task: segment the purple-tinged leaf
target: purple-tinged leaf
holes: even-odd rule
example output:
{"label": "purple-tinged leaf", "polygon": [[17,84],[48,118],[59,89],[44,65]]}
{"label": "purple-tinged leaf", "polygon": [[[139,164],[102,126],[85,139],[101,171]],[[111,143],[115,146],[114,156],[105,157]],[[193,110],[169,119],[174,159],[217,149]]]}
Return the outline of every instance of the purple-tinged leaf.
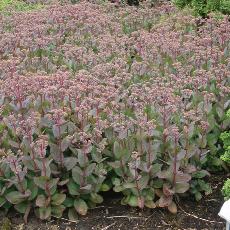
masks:
{"label": "purple-tinged leaf", "polygon": [[175,179],[176,183],[182,183],[189,182],[191,179],[191,175],[181,172],[177,172]]}
{"label": "purple-tinged leaf", "polygon": [[51,214],[51,207],[49,206],[47,207],[40,207],[38,210],[38,214],[40,219],[42,220],[46,220],[46,219],[50,218]]}
{"label": "purple-tinged leaf", "polygon": [[171,204],[172,200],[172,196],[166,196],[164,195],[160,197],[159,202],[159,207],[167,207]]}
{"label": "purple-tinged leaf", "polygon": [[85,170],[85,176],[89,176],[93,173],[94,169],[95,171],[96,163],[91,163],[93,164],[88,165],[86,169]]}
{"label": "purple-tinged leaf", "polygon": [[81,215],[86,215],[88,210],[88,207],[85,201],[81,199],[76,199],[74,202],[74,206],[76,211]]}
{"label": "purple-tinged leaf", "polygon": [[62,139],[61,144],[61,151],[63,152],[70,146],[70,142],[71,142],[69,138],[70,137],[64,137],[66,138]]}
{"label": "purple-tinged leaf", "polygon": [[48,205],[47,200],[47,198],[43,195],[38,195],[36,199],[36,206],[41,207],[46,207]]}
{"label": "purple-tinged leaf", "polygon": [[68,171],[74,168],[77,163],[77,158],[75,157],[68,157],[64,158],[64,166],[66,167],[67,171]]}

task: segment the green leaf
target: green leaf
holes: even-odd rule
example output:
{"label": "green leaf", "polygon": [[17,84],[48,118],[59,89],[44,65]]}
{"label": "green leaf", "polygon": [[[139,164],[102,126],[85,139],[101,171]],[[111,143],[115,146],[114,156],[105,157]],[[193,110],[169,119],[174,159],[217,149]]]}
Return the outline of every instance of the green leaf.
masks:
{"label": "green leaf", "polygon": [[27,184],[28,189],[32,192],[31,193],[29,200],[31,200],[35,199],[36,195],[37,197],[38,191],[38,187],[35,185],[33,180],[28,180],[28,186]]}
{"label": "green leaf", "polygon": [[147,187],[149,179],[149,177],[147,174],[146,176],[142,176],[138,181],[138,183],[137,181],[140,190],[142,190]]}
{"label": "green leaf", "polygon": [[187,182],[191,180],[191,176],[188,174],[180,172],[179,171],[176,175],[175,179],[176,181],[176,183],[183,183]]}
{"label": "green leaf", "polygon": [[200,178],[198,179],[203,178],[206,176],[210,176],[209,172],[205,170],[201,170],[201,171],[196,172],[192,174],[192,177],[195,178]]}
{"label": "green leaf", "polygon": [[119,192],[123,191],[123,187],[119,185],[115,186],[114,185],[113,189],[115,192]]}
{"label": "green leaf", "polygon": [[70,139],[68,137],[64,137],[66,138],[62,139],[61,144],[61,151],[63,152],[69,147],[70,143]]}
{"label": "green leaf", "polygon": [[67,125],[68,134],[70,135],[74,133],[76,129],[76,125],[72,122],[68,122]]}
{"label": "green leaf", "polygon": [[0,207],[2,207],[5,203],[7,201],[4,197],[0,196]]}
{"label": "green leaf", "polygon": [[55,161],[58,162],[60,161],[60,149],[58,145],[51,143],[49,144],[50,148],[50,153]]}
{"label": "green leaf", "polygon": [[154,179],[152,182],[153,188],[162,188],[163,186],[163,180],[159,179]]}
{"label": "green leaf", "polygon": [[207,137],[207,141],[209,145],[213,145],[216,144],[217,140],[218,140],[218,136],[215,134],[208,134]]}
{"label": "green leaf", "polygon": [[68,211],[68,216],[69,220],[76,221],[78,219],[78,215],[75,209],[74,208],[70,208]]}
{"label": "green leaf", "polygon": [[76,166],[72,169],[72,177],[74,181],[78,184],[81,184],[81,180],[82,180],[83,173],[80,167]]}
{"label": "green leaf", "polygon": [[23,159],[23,164],[30,170],[35,171],[34,164],[34,163],[30,156],[24,156]]}
{"label": "green leaf", "polygon": [[91,193],[91,197],[90,200],[97,204],[99,204],[103,202],[103,197],[96,193]]}
{"label": "green leaf", "polygon": [[53,205],[57,205],[58,206],[62,204],[66,198],[66,194],[58,194],[58,193],[54,195],[51,197],[52,202],[51,200],[51,204]]}
{"label": "green leaf", "polygon": [[20,213],[24,214],[29,207],[30,205],[30,203],[26,201],[15,205],[14,204],[14,208]]}
{"label": "green leaf", "polygon": [[155,189],[154,188],[150,188],[150,189],[145,190],[142,192],[144,197],[145,197],[146,202],[148,200],[152,200],[150,201],[154,200],[155,196]]}
{"label": "green leaf", "polygon": [[119,178],[114,178],[113,176],[112,181],[113,185],[117,186],[121,184],[121,182]]}
{"label": "green leaf", "polygon": [[69,179],[64,179],[66,180],[60,181],[58,183],[59,186],[63,186],[67,184],[69,181]]}
{"label": "green leaf", "polygon": [[27,180],[25,179],[24,178],[20,185],[19,184],[16,180],[14,184],[19,192],[20,190],[21,192],[22,188],[25,190],[27,189]]}
{"label": "green leaf", "polygon": [[70,197],[66,197],[66,198],[62,204],[66,207],[69,208],[74,206],[74,199]]}
{"label": "green leaf", "polygon": [[22,202],[31,195],[31,193],[28,189],[25,193],[26,194],[22,194],[22,193],[17,191],[13,191],[7,194],[6,193],[6,198],[10,203],[14,204],[18,204]]}
{"label": "green leaf", "polygon": [[141,56],[137,55],[135,57],[137,62],[142,62],[143,60]]}
{"label": "green leaf", "polygon": [[191,138],[192,138],[192,137],[194,133],[194,123],[193,122],[189,125],[188,130],[188,137]]}
{"label": "green leaf", "polygon": [[156,163],[155,165],[154,163],[151,169],[151,172],[153,175],[157,173],[161,170],[162,164]]}
{"label": "green leaf", "polygon": [[212,191],[210,184],[207,183],[203,180],[198,179],[198,183],[202,191],[205,191],[206,196],[207,195],[213,192]]}
{"label": "green leaf", "polygon": [[137,207],[138,205],[138,198],[135,196],[131,195],[128,201],[128,204],[133,207]]}
{"label": "green leaf", "polygon": [[88,210],[88,207],[85,201],[81,199],[78,199],[74,201],[74,206],[77,212],[81,215],[86,215]]}
{"label": "green leaf", "polygon": [[156,208],[156,204],[151,200],[147,200],[149,201],[145,201],[144,205],[149,208],[151,209]]}
{"label": "green leaf", "polygon": [[41,207],[46,207],[47,206],[46,202],[47,203],[46,197],[43,195],[38,195],[36,201],[36,206]]}
{"label": "green leaf", "polygon": [[52,188],[56,187],[59,180],[59,178],[53,178],[55,179],[50,179],[48,184],[51,191]]}
{"label": "green leaf", "polygon": [[67,171],[68,171],[74,168],[74,167],[77,163],[77,158],[75,157],[67,157],[65,158],[64,159],[64,166],[66,167]]}
{"label": "green leaf", "polygon": [[120,159],[122,154],[122,152],[119,144],[116,140],[114,143],[113,150],[114,154],[116,158],[116,159]]}
{"label": "green leaf", "polygon": [[57,184],[59,180],[59,178],[54,178],[56,179],[51,179],[48,184],[49,190],[51,191],[47,192],[49,191],[45,191],[48,196],[50,192],[51,196],[52,195],[56,192],[57,188]]}
{"label": "green leaf", "polygon": [[108,184],[104,183],[101,185],[100,191],[105,192],[110,190],[110,186]]}
{"label": "green leaf", "polygon": [[216,111],[220,119],[221,118],[224,116],[224,110],[220,107],[216,107]]}
{"label": "green leaf", "polygon": [[189,183],[176,183],[175,186],[175,192],[178,193],[184,193],[188,190],[190,186]]}
{"label": "green leaf", "polygon": [[49,218],[50,218],[51,214],[51,207],[49,206],[47,207],[40,207],[38,210],[39,217],[41,220],[45,220]]}
{"label": "green leaf", "polygon": [[108,165],[111,166],[111,167],[116,169],[117,167],[117,169],[121,167],[121,165],[120,161],[115,161],[113,162],[108,162]]}
{"label": "green leaf", "polygon": [[129,182],[125,182],[125,184],[124,182],[122,186],[126,189],[135,188],[136,186],[137,185],[133,182],[134,183]]}
{"label": "green leaf", "polygon": [[61,133],[61,127],[60,127],[57,125],[53,125],[52,128],[53,134],[55,138],[56,138],[60,137]]}
{"label": "green leaf", "polygon": [[161,179],[166,179],[170,181],[172,179],[172,175],[171,170],[162,170],[164,171],[159,171],[161,172],[157,173],[157,176]]}
{"label": "green leaf", "polygon": [[67,185],[68,189],[70,194],[75,196],[76,195],[80,195],[79,190],[80,190],[80,186],[77,184],[73,182],[75,181],[71,180],[70,180]]}
{"label": "green leaf", "polygon": [[90,176],[93,172],[96,166],[96,163],[93,163],[88,166],[87,167],[85,171],[86,176]]}
{"label": "green leaf", "polygon": [[46,117],[42,117],[40,121],[40,125],[43,127],[51,127],[52,125],[52,121],[50,120]]}
{"label": "green leaf", "polygon": [[83,152],[79,150],[78,153],[78,160],[79,164],[81,167],[85,167],[88,163],[88,158],[85,152],[84,154]]}
{"label": "green leaf", "polygon": [[196,192],[198,193],[195,193],[195,199],[198,201],[202,199],[202,194],[200,192]]}
{"label": "green leaf", "polygon": [[92,184],[87,184],[87,185],[80,187],[80,190],[84,191],[83,190],[87,191],[91,190],[92,186]]}
{"label": "green leaf", "polygon": [[65,209],[65,206],[63,205],[58,205],[60,206],[56,206],[52,207],[51,211],[51,215],[58,218],[61,218]]}
{"label": "green leaf", "polygon": [[[59,181],[59,178],[49,179],[48,177],[42,176],[40,177],[35,177],[34,179],[34,183],[39,187],[44,190],[47,194],[47,196],[49,192],[51,194],[51,195],[55,193],[58,181]],[[49,191],[48,190],[49,188]]]}
{"label": "green leaf", "polygon": [[35,177],[34,179],[34,183],[40,188],[44,190],[45,190],[45,188],[46,184],[49,179],[50,178],[43,176],[39,176],[41,177]]}

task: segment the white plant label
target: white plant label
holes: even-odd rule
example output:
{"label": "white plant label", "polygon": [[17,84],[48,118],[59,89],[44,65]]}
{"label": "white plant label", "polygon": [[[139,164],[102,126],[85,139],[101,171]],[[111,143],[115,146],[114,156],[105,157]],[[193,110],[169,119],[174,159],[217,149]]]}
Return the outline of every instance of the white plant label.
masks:
{"label": "white plant label", "polygon": [[230,222],[230,200],[229,200],[225,202],[222,207],[218,215],[223,218],[228,222]]}

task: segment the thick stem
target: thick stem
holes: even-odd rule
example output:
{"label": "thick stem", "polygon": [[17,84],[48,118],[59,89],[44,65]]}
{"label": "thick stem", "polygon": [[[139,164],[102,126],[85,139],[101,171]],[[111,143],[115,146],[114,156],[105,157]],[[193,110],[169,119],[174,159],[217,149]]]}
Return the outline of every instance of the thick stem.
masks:
{"label": "thick stem", "polygon": [[47,181],[45,184],[45,190],[47,193],[48,194],[48,198],[46,202],[46,208],[49,204],[51,199],[51,195],[49,185]]}
{"label": "thick stem", "polygon": [[123,177],[124,175],[124,179],[128,178],[127,177],[127,176],[125,172],[124,165],[122,159],[120,159],[120,167],[122,171]]}
{"label": "thick stem", "polygon": [[58,146],[60,154],[60,161],[62,169],[64,166],[64,158],[63,153],[61,149],[61,141],[60,137],[61,133],[60,125],[58,123]]}
{"label": "thick stem", "polygon": [[136,164],[135,166],[135,183],[138,194],[139,199],[141,199],[141,193],[140,188],[138,182],[138,174]]}
{"label": "thick stem", "polygon": [[44,175],[45,177],[46,175],[46,171],[45,158],[42,158],[42,171]]}
{"label": "thick stem", "polygon": [[18,174],[16,174],[18,181],[19,186],[22,193],[25,194],[25,189],[23,187],[22,182]]}
{"label": "thick stem", "polygon": [[[31,157],[33,162],[35,171],[39,170],[38,169],[38,167],[35,161],[35,155],[33,147],[31,147],[31,153],[32,157]],[[30,146],[32,143],[32,136],[30,133],[29,138]]]}
{"label": "thick stem", "polygon": [[175,185],[176,181],[177,167],[177,143],[175,140],[174,155],[173,170],[173,182],[172,180],[173,187]]}
{"label": "thick stem", "polygon": [[152,163],[151,162],[151,150],[152,152],[151,143],[151,139],[152,138],[148,137],[148,165],[147,166],[149,170],[150,168]]}

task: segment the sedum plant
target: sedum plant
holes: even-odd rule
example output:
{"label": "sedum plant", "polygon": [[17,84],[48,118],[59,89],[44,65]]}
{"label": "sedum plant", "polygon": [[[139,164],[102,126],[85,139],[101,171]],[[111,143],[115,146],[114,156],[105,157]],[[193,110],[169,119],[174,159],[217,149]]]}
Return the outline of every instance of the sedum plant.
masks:
{"label": "sedum plant", "polygon": [[176,198],[193,194],[196,200],[200,200],[202,196],[211,192],[211,188],[206,179],[212,170],[221,166],[219,155],[221,148],[218,138],[221,132],[229,128],[229,121],[226,115],[229,105],[229,45],[230,29],[228,16],[218,21],[214,18],[204,19],[203,26],[198,28],[195,18],[176,11],[170,4],[166,3],[153,9],[141,4],[138,10],[132,7],[122,8],[106,3],[99,5],[87,2],[81,2],[77,4],[52,4],[39,12],[33,12],[26,14],[15,12],[11,15],[1,15],[0,29],[3,34],[0,38],[0,145],[1,151],[0,174],[0,207],[7,212],[12,208],[23,214],[25,221],[32,210],[41,219],[48,219],[53,216],[61,217],[65,211],[70,219],[76,219],[78,215],[86,215],[87,211],[103,201],[102,193],[111,190],[124,194],[121,203],[140,208],[166,208],[173,213],[177,212]]}

